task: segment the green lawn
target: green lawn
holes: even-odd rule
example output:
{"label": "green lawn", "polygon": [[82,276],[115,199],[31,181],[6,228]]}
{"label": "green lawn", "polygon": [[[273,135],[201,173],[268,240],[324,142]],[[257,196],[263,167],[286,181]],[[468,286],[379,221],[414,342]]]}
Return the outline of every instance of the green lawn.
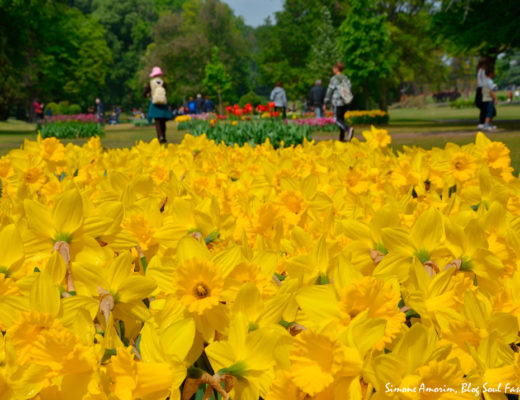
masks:
{"label": "green lawn", "polygon": [[[461,145],[473,142],[477,131],[476,123],[477,112],[476,108],[460,109],[454,109],[449,107],[429,106],[422,109],[398,109],[390,110],[390,123],[386,128],[392,136],[394,147],[399,148],[405,145],[414,145],[428,149],[435,147],[442,147],[450,141]],[[495,132],[487,133],[491,139],[504,142],[511,149],[512,163],[516,171],[520,171],[520,104],[498,105],[498,117],[495,122],[499,129]],[[130,147],[140,140],[149,141],[156,136],[154,126],[137,128],[130,124],[124,124],[117,126],[105,126],[105,136],[102,140],[103,145],[108,148],[123,147]],[[8,122],[0,122],[0,155],[6,154],[9,150],[20,147],[26,138],[34,140],[36,136],[36,126],[25,122],[9,120]],[[185,132],[176,130],[176,123],[170,122],[167,127],[167,140],[176,143],[180,142]],[[314,135],[316,139],[337,138],[336,134],[319,132]],[[356,136],[360,138],[362,130],[369,127],[356,127]],[[78,144],[84,143],[85,139],[63,140]]]}

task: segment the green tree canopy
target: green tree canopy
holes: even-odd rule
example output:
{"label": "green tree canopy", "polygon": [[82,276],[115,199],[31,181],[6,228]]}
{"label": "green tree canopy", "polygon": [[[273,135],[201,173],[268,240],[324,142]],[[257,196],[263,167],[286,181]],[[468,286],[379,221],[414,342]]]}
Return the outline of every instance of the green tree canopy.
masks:
{"label": "green tree canopy", "polygon": [[138,84],[138,72],[142,67],[142,58],[148,45],[150,44],[152,39],[151,34],[152,26],[157,20],[157,15],[154,8],[154,0],[92,0],[92,15],[106,30],[106,40],[113,56],[113,64],[107,76],[106,83],[106,89],[102,97],[104,102],[110,104],[121,104],[128,106],[135,103],[140,97],[142,90]]}
{"label": "green tree canopy", "polygon": [[340,53],[346,65],[345,73],[350,78],[354,88],[354,96],[361,88],[364,93],[366,109],[370,108],[370,90],[372,84],[381,85],[391,74],[391,64],[389,60],[390,30],[384,14],[377,14],[374,0],[350,0],[351,7],[347,16],[341,25],[339,30],[340,34],[338,40]]}
{"label": "green tree canopy", "polygon": [[205,69],[205,75],[203,82],[204,87],[209,95],[217,96],[219,107],[219,113],[223,115],[222,98],[231,92],[231,79],[219,57],[219,52],[218,47],[214,46],[212,50],[212,56],[211,61],[206,64]]}
{"label": "green tree canopy", "polygon": [[248,40],[244,35],[244,25],[242,19],[235,17],[228,5],[219,0],[194,0],[185,3],[181,12],[175,13],[166,13],[161,16],[153,31],[153,43],[148,47],[145,59],[145,66],[141,73],[141,82],[146,81],[149,72],[153,66],[158,65],[166,71],[167,77],[170,82],[169,93],[179,101],[182,97],[192,95],[203,90],[202,82],[205,75],[205,65],[211,60],[213,47],[217,46],[219,50],[219,56],[232,80],[233,101],[237,101],[239,96],[248,92],[248,65],[250,54],[250,45]]}
{"label": "green tree canopy", "polygon": [[8,117],[10,109],[16,104],[29,104],[32,100],[37,98],[44,102],[64,100],[85,105],[103,88],[111,60],[111,54],[105,40],[105,30],[93,18],[82,14],[79,10],[68,7],[64,1],[54,1],[36,0],[29,2],[2,0],[1,6],[0,35],[0,76],[0,93],[2,108],[0,112],[0,118],[4,119]]}
{"label": "green tree canopy", "polygon": [[520,31],[519,27],[520,13],[520,8],[517,0],[443,0],[440,9],[435,15],[434,19],[433,32],[446,38],[454,47],[453,52],[464,53],[471,52],[487,56],[493,59],[500,53],[512,47],[520,47]]}
{"label": "green tree canopy", "polygon": [[340,59],[338,50],[336,29],[333,27],[331,15],[327,7],[322,7],[322,20],[317,29],[317,34],[311,47],[307,67],[310,77],[311,82],[316,79],[321,79],[326,84],[327,80],[332,74],[332,68],[335,62],[336,62]]}

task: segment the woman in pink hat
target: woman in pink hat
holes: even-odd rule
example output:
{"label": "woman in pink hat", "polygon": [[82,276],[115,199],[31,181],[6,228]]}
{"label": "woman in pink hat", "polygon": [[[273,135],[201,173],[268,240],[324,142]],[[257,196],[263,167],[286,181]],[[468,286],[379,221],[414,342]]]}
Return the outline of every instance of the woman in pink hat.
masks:
{"label": "woman in pink hat", "polygon": [[155,125],[158,139],[160,143],[166,143],[166,121],[174,118],[168,106],[166,94],[166,84],[162,78],[163,73],[160,67],[155,66],[149,76],[150,77],[150,81],[144,92],[144,97],[150,97],[150,104],[148,112],[148,117],[149,119],[153,118],[155,121]]}

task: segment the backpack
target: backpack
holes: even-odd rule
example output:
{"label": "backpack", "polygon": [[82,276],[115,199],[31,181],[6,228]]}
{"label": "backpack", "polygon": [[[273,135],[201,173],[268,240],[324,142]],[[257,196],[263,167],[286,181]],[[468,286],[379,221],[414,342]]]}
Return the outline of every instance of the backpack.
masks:
{"label": "backpack", "polygon": [[349,104],[352,102],[353,98],[353,94],[352,94],[350,85],[348,79],[342,79],[338,87],[338,91],[341,98],[345,103],[345,104]]}
{"label": "backpack", "polygon": [[150,82],[152,99],[152,103],[155,105],[167,105],[166,91],[164,87],[164,83],[161,78],[157,78],[155,79],[154,79]]}

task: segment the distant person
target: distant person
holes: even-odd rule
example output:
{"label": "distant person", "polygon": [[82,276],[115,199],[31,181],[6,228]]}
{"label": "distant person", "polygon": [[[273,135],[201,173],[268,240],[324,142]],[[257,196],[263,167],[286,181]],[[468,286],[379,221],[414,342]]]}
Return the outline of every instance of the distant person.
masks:
{"label": "distant person", "polygon": [[98,120],[98,122],[102,125],[100,126],[104,126],[104,106],[100,99],[98,98],[97,97],[95,101],[96,103],[96,113]]}
{"label": "distant person", "polygon": [[[337,62],[333,67],[333,76],[330,80],[324,101],[323,111],[326,111],[327,104],[331,103],[333,108],[334,118],[336,125],[340,128],[339,140],[343,142],[345,141],[350,142],[354,134],[354,129],[346,124],[344,117],[349,105],[353,98],[351,91],[351,84],[349,79],[342,73],[345,67],[343,63]],[[347,131],[347,137],[345,140],[345,134]]]}
{"label": "distant person", "polygon": [[516,101],[519,101],[520,99],[520,90],[516,89],[514,95],[515,93],[515,97]]}
{"label": "distant person", "polygon": [[507,102],[512,102],[513,98],[513,94],[511,90],[510,89],[507,93]]}
{"label": "distant person", "polygon": [[483,102],[486,106],[486,116],[485,123],[483,129],[490,131],[496,129],[496,126],[491,125],[492,120],[496,115],[496,108],[497,100],[496,96],[494,92],[495,88],[495,85],[493,81],[494,75],[494,71],[493,67],[488,66],[486,69],[486,79],[483,86],[482,91],[482,98]]}
{"label": "distant person", "polygon": [[188,113],[191,114],[196,114],[196,105],[195,101],[193,97],[190,97],[188,104]]}
{"label": "distant person", "polygon": [[115,121],[116,125],[119,125],[120,123],[119,116],[120,118],[121,108],[118,106],[116,106],[115,111]]}
{"label": "distant person", "polygon": [[36,99],[33,103],[35,114],[37,120],[43,120],[44,116],[44,105],[43,103],[39,103]]}
{"label": "distant person", "polygon": [[207,94],[204,103],[204,112],[206,113],[210,113],[214,112],[215,108],[215,104],[214,103]]}
{"label": "distant person", "polygon": [[275,111],[282,112],[283,118],[285,121],[286,117],[286,112],[288,104],[286,93],[283,87],[282,82],[278,82],[275,87],[272,91],[270,95],[270,101],[275,103]]}
{"label": "distant person", "polygon": [[144,97],[150,97],[150,103],[148,111],[148,118],[149,120],[153,118],[155,122],[157,137],[161,144],[167,143],[166,136],[166,121],[173,119],[172,114],[169,109],[166,95],[167,85],[162,79],[163,73],[160,67],[155,66],[149,75],[150,81],[143,93]]}
{"label": "distant person", "polygon": [[484,126],[487,112],[487,107],[484,103],[482,99],[482,93],[483,87],[486,82],[486,68],[488,61],[486,57],[481,57],[477,65],[477,73],[476,77],[477,81],[477,87],[475,97],[475,103],[476,107],[480,109],[479,117],[479,121],[478,128],[483,130]]}
{"label": "distant person", "polygon": [[317,119],[323,117],[323,110],[324,100],[326,92],[324,87],[322,85],[322,81],[318,79],[315,81],[315,85],[310,89],[309,98],[309,102],[310,106],[314,109]]}
{"label": "distant person", "polygon": [[196,114],[202,114],[203,112],[204,100],[201,94],[199,93],[196,98],[195,103],[195,110]]}

